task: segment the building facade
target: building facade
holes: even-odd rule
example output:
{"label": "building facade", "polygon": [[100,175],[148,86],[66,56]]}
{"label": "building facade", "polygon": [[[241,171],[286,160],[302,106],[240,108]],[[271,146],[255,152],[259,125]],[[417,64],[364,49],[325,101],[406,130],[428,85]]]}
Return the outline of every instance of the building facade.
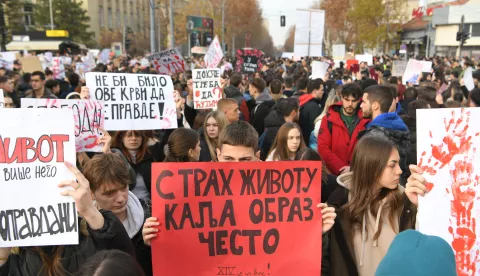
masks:
{"label": "building facade", "polygon": [[[480,59],[480,18],[478,15],[478,11],[480,11],[480,1],[470,1],[469,3],[461,6],[448,6],[434,11],[432,23],[436,31],[435,41],[436,53],[443,56],[457,56],[460,54],[464,56],[475,57],[476,60]],[[460,31],[461,20],[462,14],[465,18],[464,23],[464,32],[470,33],[470,37],[463,46],[461,53],[459,53],[459,43],[456,39],[457,32]]]}

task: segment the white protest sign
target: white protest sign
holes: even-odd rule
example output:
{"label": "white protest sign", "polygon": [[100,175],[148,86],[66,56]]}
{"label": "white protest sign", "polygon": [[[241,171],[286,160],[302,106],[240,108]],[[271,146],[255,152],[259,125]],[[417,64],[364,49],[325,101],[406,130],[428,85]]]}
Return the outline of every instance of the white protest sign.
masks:
{"label": "white protest sign", "polygon": [[471,67],[468,67],[465,71],[463,76],[464,82],[464,84],[468,90],[469,91],[473,90],[475,87],[474,81],[473,78],[473,71]]}
{"label": "white protest sign", "polygon": [[346,52],[345,47],[346,49],[345,44],[337,44],[332,46],[332,54],[334,59],[337,60],[341,60],[345,59],[345,54]]}
{"label": "white protest sign", "polygon": [[168,76],[161,75],[139,74],[101,73],[91,72],[86,74],[86,84],[89,89],[92,99],[105,102],[105,130],[141,130],[172,129],[177,128],[177,120],[176,105],[174,99],[172,79]]}
{"label": "white protest sign", "polygon": [[21,98],[21,108],[62,108],[71,110],[73,114],[75,127],[74,133],[75,137],[76,152],[102,152],[103,145],[97,143],[98,139],[102,138],[102,132],[98,129],[104,129],[104,120],[105,116],[104,105],[103,101],[85,100],[70,100],[48,99],[39,99]]}
{"label": "white protest sign", "polygon": [[194,100],[194,105],[195,109],[216,109],[218,101],[222,98],[223,91],[220,87],[220,69],[201,69],[197,70],[193,70],[193,74]]}
{"label": "white protest sign", "polygon": [[311,65],[312,67],[312,72],[311,79],[317,79],[319,78],[323,80],[325,77],[327,71],[330,66],[330,64],[326,62],[314,61],[313,61]]}
{"label": "white protest sign", "polygon": [[297,9],[295,16],[295,25],[296,27],[294,41],[294,58],[309,57],[319,57],[323,56],[323,42],[325,27],[325,10],[316,10],[312,9],[306,10]]}
{"label": "white protest sign", "polygon": [[104,49],[103,49],[99,55],[99,61],[104,64],[107,64],[109,59],[110,51],[110,49],[106,48]]}
{"label": "white protest sign", "polygon": [[216,68],[217,66],[221,61],[224,56],[221,45],[220,46],[219,40],[217,35],[214,40],[212,42],[204,58],[205,62],[207,68]]}
{"label": "white protest sign", "polygon": [[63,61],[64,63],[65,64],[70,65],[72,62],[72,58],[70,57],[65,57]]}
{"label": "white protest sign", "polygon": [[183,72],[185,71],[185,62],[182,56],[176,47],[175,49],[171,49],[153,54],[146,57],[152,64],[153,68],[155,68],[159,74],[166,75],[170,75]]}
{"label": "white protest sign", "polygon": [[432,69],[432,62],[430,61],[419,61],[421,62],[423,66],[422,68],[422,72],[429,73],[431,73]]}
{"label": "white protest sign", "polygon": [[393,60],[392,75],[393,76],[398,77],[403,75],[407,67],[408,61],[400,60],[395,60],[394,62]]}
{"label": "white protest sign", "polygon": [[140,61],[140,65],[143,67],[149,67],[150,65],[150,63],[148,59],[144,58],[143,57]]}
{"label": "white protest sign", "polygon": [[419,196],[417,220],[418,230],[424,234],[437,236],[442,238],[450,244],[456,256],[457,267],[464,267],[460,271],[470,271],[466,275],[478,275],[478,269],[473,269],[478,262],[476,257],[480,249],[480,241],[477,223],[480,219],[480,185],[479,181],[480,157],[478,150],[480,143],[480,126],[476,121],[480,116],[480,108],[455,108],[443,109],[425,109],[417,110],[417,154],[418,164],[424,172],[422,176],[426,179],[426,186],[429,191],[425,196]]}
{"label": "white protest sign", "polygon": [[51,69],[53,73],[53,78],[56,79],[64,79],[65,77],[65,70],[64,65],[61,58],[59,57],[53,57],[52,62],[53,64]]}
{"label": "white protest sign", "polygon": [[75,165],[76,158],[75,151],[74,125],[72,112],[64,109],[0,109],[0,118],[10,118],[0,124],[0,233],[0,247],[37,246],[78,244],[78,217],[74,201],[72,197],[60,195],[62,190],[58,186],[62,181],[76,179],[64,164],[66,162]]}
{"label": "white protest sign", "polygon": [[4,96],[3,89],[0,89],[0,108],[4,108],[5,104],[4,103]]}
{"label": "white protest sign", "polygon": [[358,60],[360,65],[361,62],[367,62],[368,65],[373,65],[373,55],[369,54],[365,54],[361,55],[355,55],[355,60]]}
{"label": "white protest sign", "polygon": [[14,64],[14,62],[16,58],[16,52],[0,52],[0,68],[2,67],[8,70],[13,70]]}
{"label": "white protest sign", "polygon": [[418,79],[421,74],[422,74],[423,64],[419,61],[414,59],[410,59],[408,62],[407,66],[402,79],[402,83],[405,85],[408,83],[412,83],[419,84]]}

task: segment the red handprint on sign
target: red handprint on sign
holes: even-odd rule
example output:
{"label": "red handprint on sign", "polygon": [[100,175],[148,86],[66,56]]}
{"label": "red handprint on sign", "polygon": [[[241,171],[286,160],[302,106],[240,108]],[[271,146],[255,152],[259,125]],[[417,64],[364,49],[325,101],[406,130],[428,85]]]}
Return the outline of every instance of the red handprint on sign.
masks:
{"label": "red handprint on sign", "polygon": [[[471,142],[473,135],[468,135],[470,116],[470,111],[462,109],[459,114],[455,111],[451,111],[451,119],[444,119],[445,134],[440,145],[431,145],[431,154],[426,163],[424,163],[427,153],[423,152],[418,166],[431,175],[436,175],[438,171],[448,165],[451,182],[451,187],[446,189],[447,193],[452,193],[453,199],[451,202],[451,215],[455,222],[451,220],[449,230],[453,237],[452,246],[456,253],[457,275],[475,275],[476,271],[476,264],[479,254],[479,250],[474,247],[477,239],[476,234],[476,218],[472,216],[472,210],[475,204],[476,188],[479,182],[479,176],[474,174],[473,167],[473,161],[476,153],[476,149]],[[427,183],[429,189],[433,189],[433,184]],[[430,131],[430,138],[434,137]],[[479,136],[478,132],[474,136]]]}

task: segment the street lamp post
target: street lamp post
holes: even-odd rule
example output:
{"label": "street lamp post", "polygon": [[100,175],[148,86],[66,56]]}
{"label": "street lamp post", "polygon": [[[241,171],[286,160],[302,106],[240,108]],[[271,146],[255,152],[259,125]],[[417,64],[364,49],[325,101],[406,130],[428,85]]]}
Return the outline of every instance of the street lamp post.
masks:
{"label": "street lamp post", "polygon": [[49,4],[50,18],[50,23],[51,21],[50,26],[51,30],[54,30],[54,28],[53,13],[52,0],[49,0]]}

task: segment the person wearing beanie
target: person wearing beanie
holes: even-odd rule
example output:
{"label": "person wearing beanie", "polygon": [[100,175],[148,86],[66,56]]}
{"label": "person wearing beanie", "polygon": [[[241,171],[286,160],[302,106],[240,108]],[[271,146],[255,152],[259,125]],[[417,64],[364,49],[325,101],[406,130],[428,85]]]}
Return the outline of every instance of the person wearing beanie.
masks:
{"label": "person wearing beanie", "polygon": [[446,241],[439,237],[425,235],[417,231],[411,230],[406,230],[396,236],[389,248],[385,256],[378,266],[375,276],[415,276],[419,275],[426,276],[435,276],[439,275],[446,276],[453,276],[457,275],[455,259],[454,253],[451,247]]}
{"label": "person wearing beanie", "polygon": [[480,107],[480,88],[474,88],[471,92],[470,90],[469,99],[469,107]]}

